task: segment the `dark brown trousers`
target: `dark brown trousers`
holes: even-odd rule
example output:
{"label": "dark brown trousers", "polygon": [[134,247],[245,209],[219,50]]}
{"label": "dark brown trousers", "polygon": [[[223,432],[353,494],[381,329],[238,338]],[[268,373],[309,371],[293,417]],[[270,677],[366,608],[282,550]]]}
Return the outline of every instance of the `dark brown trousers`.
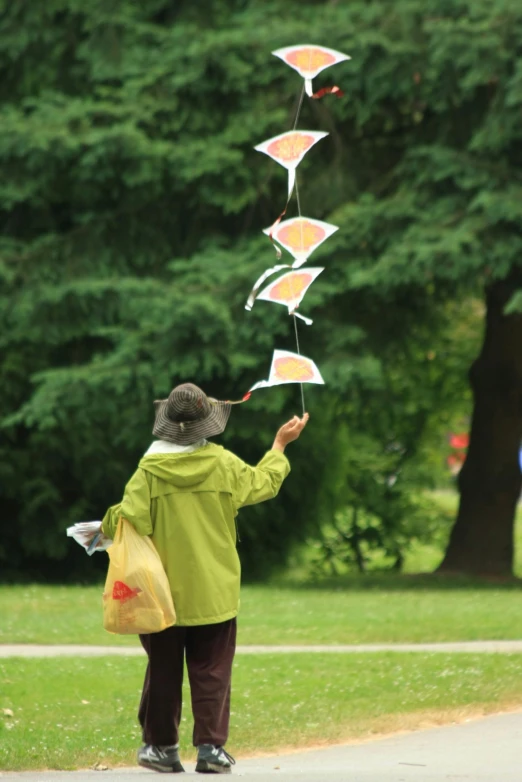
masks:
{"label": "dark brown trousers", "polygon": [[194,747],[202,744],[224,745],[228,737],[230,707],[231,675],[236,643],[236,618],[218,624],[169,628],[159,633],[140,635],[140,640],[148,656],[148,662],[138,716],[142,728],[143,740],[146,744],[163,746],[177,744],[179,740],[179,727],[182,709],[182,685],[185,656],[189,679],[194,722],[193,741]]}

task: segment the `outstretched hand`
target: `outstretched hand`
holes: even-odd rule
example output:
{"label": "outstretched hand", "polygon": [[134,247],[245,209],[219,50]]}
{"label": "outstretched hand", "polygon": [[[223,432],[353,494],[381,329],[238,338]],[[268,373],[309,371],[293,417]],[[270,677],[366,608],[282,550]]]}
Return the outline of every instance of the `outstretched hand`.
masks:
{"label": "outstretched hand", "polygon": [[286,445],[291,442],[297,440],[309,419],[309,414],[305,413],[302,418],[295,416],[282,426],[281,426],[276,435],[272,448],[279,451],[284,452]]}

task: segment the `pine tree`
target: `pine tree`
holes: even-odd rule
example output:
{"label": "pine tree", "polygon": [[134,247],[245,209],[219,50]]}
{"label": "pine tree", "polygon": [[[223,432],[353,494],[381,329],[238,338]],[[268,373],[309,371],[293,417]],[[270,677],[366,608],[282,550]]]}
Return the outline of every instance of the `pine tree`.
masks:
{"label": "pine tree", "polygon": [[[266,376],[273,347],[293,349],[293,335],[284,314],[260,302],[248,316],[242,308],[251,283],[273,260],[273,248],[261,232],[281,211],[286,174],[254,152],[253,145],[291,127],[300,78],[269,55],[272,49],[311,39],[353,55],[351,62],[317,80],[319,86],[339,81],[347,97],[306,102],[300,124],[331,133],[327,145],[305,159],[299,169],[303,213],[343,226],[313,258],[328,267],[306,298],[316,323],[303,337],[303,352],[316,360],[329,384],[308,398],[314,424],[293,453],[294,474],[277,503],[248,512],[241,523],[245,572],[284,561],[292,541],[303,537],[346,500],[338,485],[350,481],[351,460],[343,456],[336,417],[341,415],[349,437],[369,428],[376,450],[412,437],[412,428],[378,415],[391,368],[407,374],[410,361],[420,381],[398,397],[406,415],[424,409],[418,438],[451,400],[459,381],[443,382],[448,364],[425,361],[431,342],[444,332],[449,302],[488,292],[486,301],[511,333],[520,315],[502,315],[502,308],[518,285],[518,108],[521,97],[516,55],[521,37],[521,15],[514,2],[401,0],[397,3],[236,2],[232,0],[170,3],[166,0],[23,3],[6,3],[0,18],[1,181],[0,310],[2,437],[0,460],[3,516],[11,520],[0,543],[3,569],[78,575],[93,565],[70,551],[63,531],[69,522],[98,516],[118,495],[151,434],[152,400],[166,395],[174,383],[193,378],[215,397],[237,398],[255,381]],[[447,558],[452,568],[503,573],[509,570],[513,502],[519,488],[513,453],[518,436],[516,339],[498,343],[502,329],[493,328],[481,364],[492,360],[503,379],[494,387],[495,407],[477,405],[467,466],[462,475],[463,504]],[[290,387],[258,395],[234,414],[224,442],[255,462],[285,415],[298,411],[299,399]],[[467,501],[480,484],[485,523],[478,525]],[[374,414],[358,421],[361,394]]]}

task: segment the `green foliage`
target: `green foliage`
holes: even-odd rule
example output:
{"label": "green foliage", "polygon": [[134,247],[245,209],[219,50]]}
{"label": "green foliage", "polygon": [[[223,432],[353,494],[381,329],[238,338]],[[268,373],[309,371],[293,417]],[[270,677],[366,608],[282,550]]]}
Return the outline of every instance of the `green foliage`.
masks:
{"label": "green foliage", "polygon": [[336,431],[337,459],[334,475],[332,507],[323,530],[323,546],[315,564],[315,571],[345,572],[346,566],[356,565],[363,572],[372,552],[379,550],[386,556],[391,567],[401,570],[406,552],[413,542],[434,542],[447,532],[448,518],[418,490],[444,484],[448,481],[443,458],[448,452],[442,434],[452,430],[462,411],[460,375],[468,357],[478,346],[477,326],[480,316],[476,302],[466,301],[467,311],[457,314],[451,305],[440,313],[436,337],[428,327],[385,347],[384,337],[379,338],[381,361],[380,370],[371,387],[366,376],[362,385],[352,379],[342,403],[338,402],[336,416],[340,423]]}
{"label": "green foliage", "polygon": [[[98,517],[116,500],[150,437],[153,399],[166,395],[174,383],[192,379],[216,397],[238,399],[253,382],[266,376],[273,347],[293,349],[292,326],[282,310],[259,302],[248,316],[242,306],[254,278],[274,260],[271,245],[260,233],[284,207],[285,172],[252,150],[255,144],[292,126],[300,82],[296,74],[269,56],[272,49],[311,38],[351,54],[354,59],[317,78],[317,87],[339,80],[347,98],[305,102],[299,126],[327,130],[331,137],[299,167],[302,213],[336,222],[342,229],[313,257],[328,267],[307,297],[304,309],[313,311],[315,325],[301,334],[303,352],[318,361],[328,386],[305,391],[313,423],[291,453],[293,472],[278,502],[243,512],[240,523],[242,557],[247,578],[284,562],[293,540],[301,540],[341,509],[361,503],[390,530],[408,521],[410,488],[424,479],[443,426],[465,407],[463,347],[447,333],[460,317],[447,302],[480,293],[480,285],[519,262],[519,114],[522,79],[515,55],[522,35],[522,14],[514,2],[406,0],[396,3],[243,2],[216,0],[207,3],[123,0],[119,4],[53,0],[46,3],[8,3],[0,16],[0,160],[4,175],[0,183],[0,354],[2,427],[0,480],[5,528],[0,545],[2,573],[86,578],[94,563],[72,549],[62,532],[71,521]],[[223,441],[250,462],[257,460],[285,416],[299,411],[299,389],[290,387],[257,394],[234,414]],[[400,476],[392,488],[385,481],[391,474]]]}

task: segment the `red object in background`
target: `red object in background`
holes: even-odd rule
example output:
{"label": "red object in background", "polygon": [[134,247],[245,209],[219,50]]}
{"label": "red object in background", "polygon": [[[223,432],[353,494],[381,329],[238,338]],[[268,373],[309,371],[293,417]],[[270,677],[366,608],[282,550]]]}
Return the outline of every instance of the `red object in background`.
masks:
{"label": "red object in background", "polygon": [[464,454],[450,454],[447,458],[447,463],[450,468],[455,468],[458,466],[462,466],[465,460]]}
{"label": "red object in background", "polygon": [[464,463],[465,459],[465,454],[461,452],[450,454],[447,458],[447,464],[450,471],[453,476],[458,475]]}
{"label": "red object in background", "polygon": [[450,434],[449,439],[449,444],[453,451],[446,459],[447,465],[452,475],[455,476],[459,473],[466,459],[466,452],[465,452],[469,445],[469,434],[465,433]]}
{"label": "red object in background", "polygon": [[459,434],[454,434],[450,436],[449,444],[452,448],[461,449],[466,449],[469,445],[469,435],[466,433]]}

